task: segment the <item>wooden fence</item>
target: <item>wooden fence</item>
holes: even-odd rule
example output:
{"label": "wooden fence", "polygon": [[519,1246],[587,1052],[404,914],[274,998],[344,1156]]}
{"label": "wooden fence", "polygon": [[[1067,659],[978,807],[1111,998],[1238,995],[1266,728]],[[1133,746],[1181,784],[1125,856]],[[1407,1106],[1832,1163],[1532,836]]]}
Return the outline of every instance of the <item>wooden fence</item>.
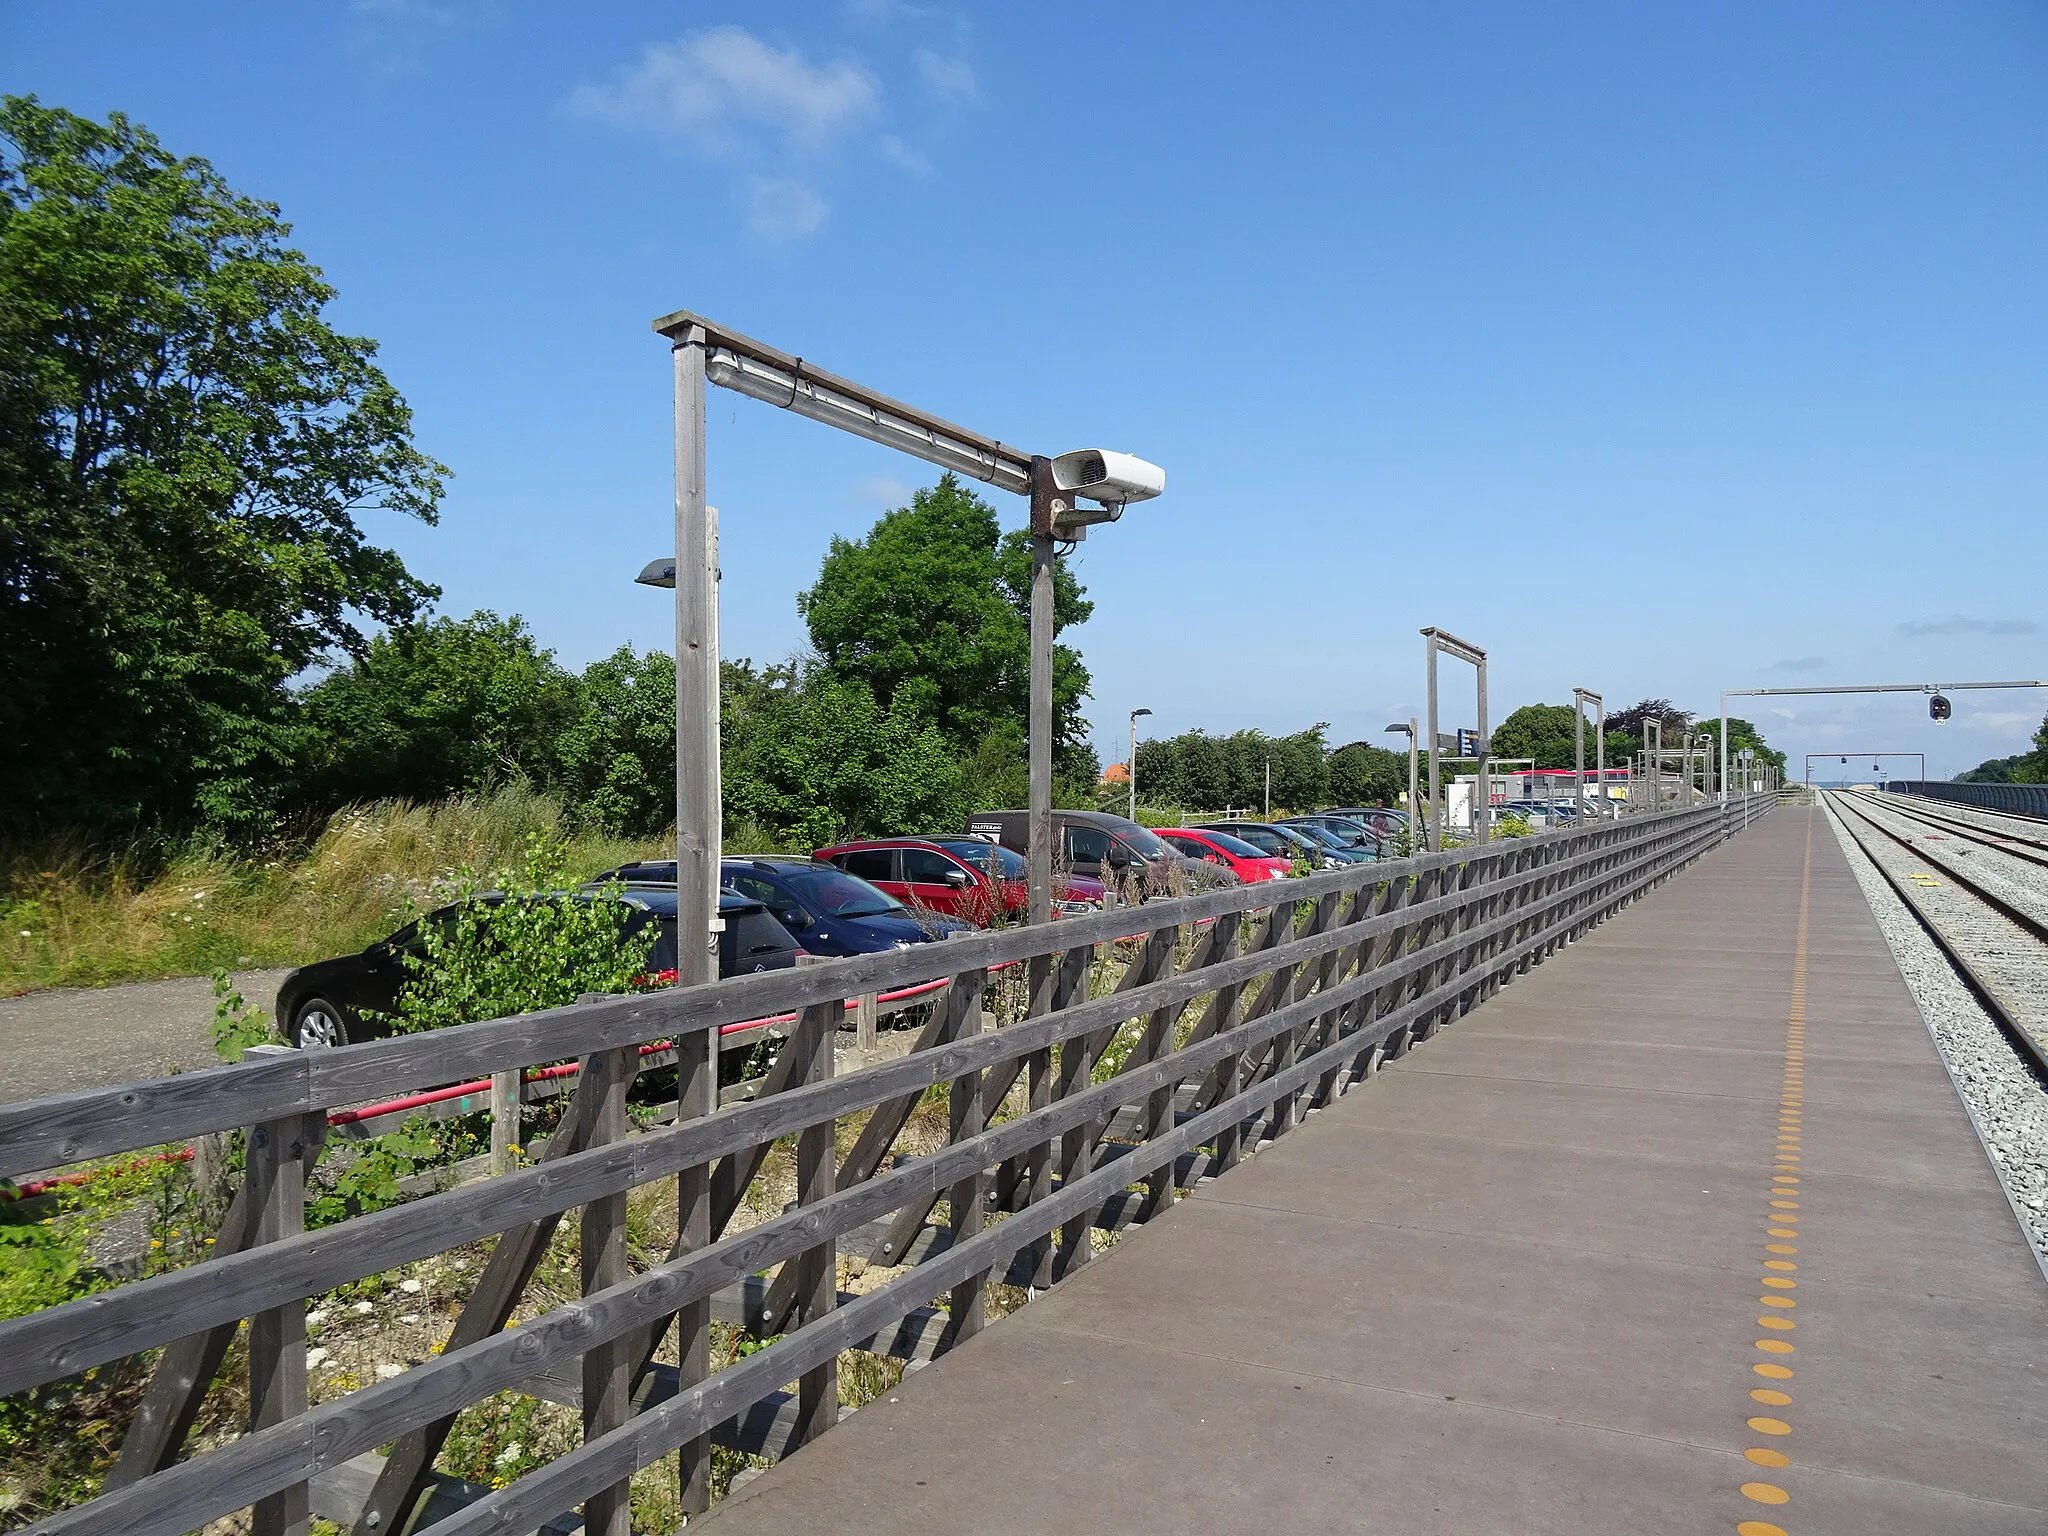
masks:
{"label": "wooden fence", "polygon": [[[30,1529],[87,1536],[171,1536],[250,1508],[257,1536],[303,1530],[316,1489],[358,1480],[346,1501],[356,1536],[403,1534],[432,1517],[444,1536],[529,1531],[580,1505],[589,1532],[625,1536],[627,1481],[638,1468],[678,1450],[684,1511],[706,1508],[711,1440],[781,1456],[828,1431],[838,1415],[837,1361],[848,1348],[925,1361],[982,1328],[989,1283],[1043,1289],[1091,1260],[1091,1233],[1151,1218],[1199,1180],[1218,1175],[1757,817],[1740,802],[1559,831],[808,966],[138,1083],[0,1107],[0,1170],[19,1175],[240,1129],[247,1134],[246,1179],[208,1260],[0,1324],[0,1396],[160,1349],[148,1391],[105,1492]],[[581,1069],[562,1121],[538,1164],[306,1232],[304,1188],[332,1108],[576,1057]],[[315,1406],[307,1395],[305,1299],[496,1234],[490,1259],[438,1356]],[[468,1505],[427,1515],[433,1464],[458,1412],[507,1389],[581,1403],[583,1444]],[[837,1076],[833,1051],[850,1000],[931,979],[951,978],[907,1055]],[[249,1433],[181,1461],[200,1400],[243,1321],[249,1326]],[[718,1107],[716,1039],[722,1025],[794,1014],[776,1065],[751,1100]],[[506,1328],[559,1221],[574,1210],[581,1221],[582,1298]],[[680,1234],[665,1261],[631,1274],[624,1244],[627,1192],[656,1180],[673,1181]],[[673,1121],[634,1133],[626,1106],[644,1042],[674,1041]],[[794,1138],[798,1196],[788,1209],[741,1231],[726,1230],[778,1139]],[[946,1145],[925,1156],[890,1155],[924,1094],[942,1085],[948,1102]],[[774,1342],[714,1371],[709,1354],[713,1312]],[[837,1291],[841,1253],[907,1267],[860,1296]],[[999,966],[1025,988],[1013,1021],[991,1028],[983,1003]],[[1108,945],[1126,962],[1108,995],[1089,996],[1093,960]],[[861,1130],[840,1159],[834,1131],[851,1116]],[[672,1329],[677,1366],[654,1363]]]}

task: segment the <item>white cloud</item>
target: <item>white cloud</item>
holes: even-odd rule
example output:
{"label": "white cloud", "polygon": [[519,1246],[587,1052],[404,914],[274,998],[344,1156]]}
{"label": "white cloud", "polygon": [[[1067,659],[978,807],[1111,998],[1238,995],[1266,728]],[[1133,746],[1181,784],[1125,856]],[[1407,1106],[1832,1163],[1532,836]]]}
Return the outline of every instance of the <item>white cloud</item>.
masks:
{"label": "white cloud", "polygon": [[900,480],[884,475],[877,475],[856,488],[855,496],[858,500],[875,502],[893,508],[909,504],[913,494],[912,488]]}
{"label": "white cloud", "polygon": [[1986,619],[1955,614],[1941,617],[1903,622],[1897,626],[1899,634],[1911,637],[1942,636],[1966,634],[1985,634],[1995,636],[2022,636],[2037,633],[2040,627],[2036,622],[2016,619]]}
{"label": "white cloud", "polygon": [[964,59],[946,57],[926,48],[918,48],[913,55],[913,62],[927,92],[939,101],[949,104],[968,104],[979,99],[980,92],[977,78],[971,65]]}
{"label": "white cloud", "polygon": [[880,86],[863,66],[848,60],[813,66],[800,52],[775,49],[737,26],[720,26],[673,43],[649,44],[635,64],[621,68],[603,85],[580,85],[569,97],[570,111],[618,127],[675,137],[712,156],[754,160],[767,152],[816,153],[869,119],[879,106]]}
{"label": "white cloud", "polygon": [[803,238],[815,232],[826,221],[830,207],[814,190],[799,182],[782,178],[750,177],[743,189],[742,200],[748,229],[758,237],[771,242],[785,242]]}
{"label": "white cloud", "polygon": [[883,135],[878,144],[884,157],[901,168],[921,176],[932,174],[934,167],[928,156],[908,144],[896,134]]}

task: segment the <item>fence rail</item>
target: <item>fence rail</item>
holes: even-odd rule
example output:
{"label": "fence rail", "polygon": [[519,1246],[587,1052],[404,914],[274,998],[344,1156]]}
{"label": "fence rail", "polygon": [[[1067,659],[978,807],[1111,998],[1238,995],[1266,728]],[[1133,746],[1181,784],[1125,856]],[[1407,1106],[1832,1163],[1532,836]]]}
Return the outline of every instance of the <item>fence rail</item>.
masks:
{"label": "fence rail", "polygon": [[1888,792],[1917,795],[1996,811],[2044,818],[2048,818],[2048,785],[1963,783],[1942,781],[1912,781],[1898,780],[1889,782],[1885,787]]}
{"label": "fence rail", "polygon": [[[1758,797],[1385,862],[773,973],[0,1107],[0,1170],[22,1173],[240,1129],[249,1137],[248,1177],[209,1260],[0,1324],[0,1395],[162,1348],[154,1379],[107,1492],[31,1528],[87,1536],[169,1536],[253,1506],[257,1536],[303,1529],[309,1484],[390,1443],[354,1521],[357,1536],[393,1536],[417,1525],[433,1461],[457,1412],[506,1389],[581,1401],[583,1445],[435,1522],[441,1532],[528,1531],[581,1504],[588,1531],[624,1536],[625,1483],[638,1468],[680,1449],[685,1512],[704,1508],[710,1438],[782,1454],[828,1431],[838,1415],[837,1358],[850,1347],[923,1360],[977,1331],[991,1281],[1042,1288],[1090,1261],[1093,1231],[1151,1218],[1201,1178],[1217,1175],[1769,809]],[[335,1107],[574,1057],[582,1066],[562,1122],[537,1165],[304,1232],[304,1179]],[[336,1287],[496,1235],[491,1259],[438,1357],[330,1402],[308,1404],[303,1303]],[[833,1046],[851,999],[945,979],[908,1055],[836,1076]],[[197,1405],[242,1320],[250,1322],[251,1432],[180,1462]],[[715,1108],[717,1031],[777,1014],[794,1017],[776,1064],[752,1101]],[[520,1295],[561,1219],[581,1210],[584,1295],[506,1331]],[[674,1179],[681,1233],[667,1259],[633,1275],[623,1260],[624,1198],[633,1188]],[[628,1135],[624,1097],[647,1041],[673,1041],[678,1079],[673,1123]],[[797,1200],[778,1215],[728,1234],[743,1197],[779,1139],[795,1138]],[[925,1156],[890,1157],[924,1094],[947,1093],[947,1144]],[[776,1341],[713,1373],[707,1341],[715,1308]],[[858,1297],[836,1291],[841,1251],[908,1268]],[[992,967],[1013,967],[1023,1003],[1007,1023],[985,1012]],[[1090,996],[1095,956],[1108,946],[1124,961],[1113,991]],[[834,1133],[851,1116],[861,1129],[842,1160]],[[680,1365],[653,1363],[671,1331]]]}

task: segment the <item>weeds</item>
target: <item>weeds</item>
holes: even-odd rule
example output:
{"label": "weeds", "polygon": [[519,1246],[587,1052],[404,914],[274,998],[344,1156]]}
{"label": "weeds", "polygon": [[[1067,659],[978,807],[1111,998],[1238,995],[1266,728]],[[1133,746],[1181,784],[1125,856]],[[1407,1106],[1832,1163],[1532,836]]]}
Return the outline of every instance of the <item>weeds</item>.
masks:
{"label": "weeds", "polygon": [[417,911],[453,898],[459,870],[513,863],[535,835],[564,841],[566,870],[577,881],[620,863],[664,851],[669,841],[629,841],[574,829],[554,801],[522,784],[433,803],[385,802],[337,811],[312,838],[258,853],[240,853],[216,841],[198,840],[152,856],[133,850],[111,855],[72,845],[0,859],[0,995],[59,985],[90,985],[305,961],[363,948]]}

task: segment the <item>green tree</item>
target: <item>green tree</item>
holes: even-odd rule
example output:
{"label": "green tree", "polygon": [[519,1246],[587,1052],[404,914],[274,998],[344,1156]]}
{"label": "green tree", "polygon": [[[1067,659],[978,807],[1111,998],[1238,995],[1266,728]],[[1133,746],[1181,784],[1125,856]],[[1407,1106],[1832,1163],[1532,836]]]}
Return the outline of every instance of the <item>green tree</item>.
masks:
{"label": "green tree", "polygon": [[630,836],[650,836],[674,825],[676,780],[676,671],[673,657],[659,650],[637,655],[629,645],[588,666],[578,678],[576,714],[555,741],[556,787],[575,810],[613,832]]}
{"label": "green tree", "polygon": [[1368,742],[1354,742],[1335,748],[1328,757],[1328,796],[1336,804],[1366,806],[1375,804],[1394,805],[1407,790],[1407,753],[1389,750]]}
{"label": "green tree", "polygon": [[[1001,534],[994,509],[949,473],[934,487],[916,492],[910,505],[885,514],[861,541],[834,538],[816,583],[797,599],[814,651],[833,678],[866,686],[884,711],[934,723],[963,751],[973,751],[994,729],[1028,718],[1030,539],[1023,531]],[[1075,773],[1086,734],[1080,711],[1091,681],[1077,651],[1055,645],[1055,751]],[[1055,633],[1087,620],[1092,610],[1078,581],[1062,563],[1055,577]]]}
{"label": "green tree", "polygon": [[1214,811],[1230,808],[1261,807],[1265,801],[1267,765],[1271,764],[1271,798],[1274,811],[1308,809],[1325,802],[1330,772],[1324,734],[1328,725],[1320,723],[1308,730],[1276,737],[1250,728],[1221,737],[1198,731],[1142,742],[1137,753],[1140,794],[1148,803]]}
{"label": "green tree", "polygon": [[174,157],[147,131],[117,113],[103,124],[21,97],[0,98],[0,673],[0,832],[114,831],[146,824],[259,825],[281,793],[294,751],[287,680],[336,649],[361,649],[356,619],[403,624],[433,595],[389,551],[368,543],[355,516],[373,506],[433,522],[446,470],[413,447],[411,412],[375,362],[375,343],[335,331],[322,317],[333,290],[289,239],[277,207],[236,194],[204,160]]}
{"label": "green tree", "polygon": [[[1749,721],[1731,715],[1728,724],[1731,781],[1738,777],[1735,756],[1744,750],[1754,751],[1756,763],[1774,766],[1782,775],[1788,762],[1785,754],[1769,747],[1759,730]],[[1714,753],[1718,763],[1721,723],[1719,716],[1700,718],[1693,728],[1694,734],[1708,736],[1711,740],[1710,751]]]}
{"label": "green tree", "polygon": [[[1492,757],[1510,759],[1533,758],[1536,767],[1554,769],[1574,767],[1576,746],[1574,709],[1568,705],[1531,704],[1515,710],[1490,732],[1490,750]],[[1592,722],[1589,718],[1586,733],[1586,756],[1589,769],[1595,760],[1597,745]]]}
{"label": "green tree", "polygon": [[782,838],[812,846],[864,835],[959,830],[966,813],[960,760],[948,738],[903,702],[885,707],[864,684],[819,671],[804,675],[792,666],[756,672],[743,664],[727,672],[723,694],[723,805],[728,819],[753,821]]}
{"label": "green tree", "polygon": [[522,620],[480,611],[463,620],[445,618],[399,627],[372,640],[358,659],[315,684],[303,695],[304,793],[323,810],[354,801],[439,798],[519,775],[546,786],[553,778],[558,740],[577,723],[577,684],[538,644]]}

